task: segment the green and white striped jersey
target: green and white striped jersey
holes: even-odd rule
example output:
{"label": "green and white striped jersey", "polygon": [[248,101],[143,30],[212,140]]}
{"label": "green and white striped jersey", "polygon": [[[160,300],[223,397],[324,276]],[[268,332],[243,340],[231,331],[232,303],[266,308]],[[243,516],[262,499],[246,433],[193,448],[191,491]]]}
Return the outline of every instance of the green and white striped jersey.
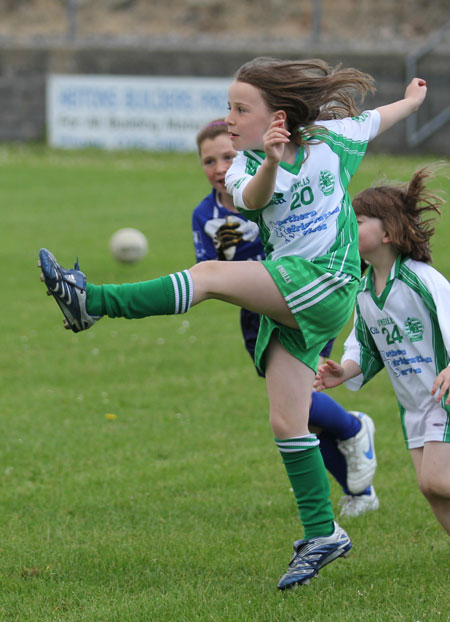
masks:
{"label": "green and white striped jersey", "polygon": [[307,158],[304,150],[299,150],[294,164],[280,163],[274,193],[268,205],[258,210],[247,210],[243,198],[243,191],[266,156],[262,151],[246,151],[238,153],[226,175],[227,191],[233,195],[234,204],[247,219],[255,221],[258,225],[268,259],[276,260],[284,256],[298,256],[321,264],[326,269],[350,274],[360,278],[357,225],[347,188],[365,153],[368,142],[376,136],[381,118],[377,110],[363,112],[359,117],[317,122],[325,130],[319,135],[321,142],[312,139],[309,145],[310,152]]}
{"label": "green and white striped jersey", "polygon": [[[354,327],[346,341],[342,362],[349,359],[355,361],[361,368],[362,374],[345,383],[352,390],[357,390],[385,366],[392,383],[402,415],[417,413],[425,414],[438,407],[431,392],[436,375],[450,363],[450,322],[449,318],[450,300],[450,284],[444,276],[431,266],[425,263],[398,257],[392,268],[385,289],[379,297],[375,293],[372,281],[372,266],[362,280],[357,298]],[[450,412],[443,399],[440,405]]]}

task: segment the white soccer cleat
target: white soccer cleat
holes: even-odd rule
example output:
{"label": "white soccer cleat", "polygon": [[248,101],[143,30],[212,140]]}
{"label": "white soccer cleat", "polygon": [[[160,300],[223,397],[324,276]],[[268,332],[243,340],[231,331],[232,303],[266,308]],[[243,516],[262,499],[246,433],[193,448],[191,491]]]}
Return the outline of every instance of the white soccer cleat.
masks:
{"label": "white soccer cleat", "polygon": [[338,504],[342,508],[339,515],[341,517],[356,517],[369,511],[374,511],[379,509],[379,501],[373,486],[370,486],[370,495],[347,495],[341,498]]}
{"label": "white soccer cleat", "polygon": [[377,466],[374,443],[375,426],[373,421],[367,414],[354,411],[348,411],[361,421],[361,430],[354,436],[345,440],[339,440],[337,444],[340,452],[345,456],[347,464],[347,487],[352,494],[357,494],[363,492],[367,487],[371,485]]}

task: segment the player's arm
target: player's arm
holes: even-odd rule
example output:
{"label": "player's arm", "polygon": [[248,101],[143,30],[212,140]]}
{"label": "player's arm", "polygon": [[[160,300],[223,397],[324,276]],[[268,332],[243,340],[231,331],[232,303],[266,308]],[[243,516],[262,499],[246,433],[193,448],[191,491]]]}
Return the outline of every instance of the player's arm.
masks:
{"label": "player's arm", "polygon": [[445,401],[445,405],[449,406],[450,402],[450,367],[447,367],[439,373],[433,385],[431,393],[435,398],[436,402],[440,402],[444,397],[447,392],[447,398]]}
{"label": "player's arm", "polygon": [[270,201],[274,192],[278,167],[284,153],[285,144],[289,142],[289,138],[290,134],[284,126],[284,119],[277,118],[273,120],[264,136],[264,149],[266,156],[264,160],[254,176],[246,186],[243,193],[243,197],[247,210],[260,209],[266,206]]}
{"label": "player's arm", "polygon": [[314,389],[320,391],[337,386],[361,374],[362,371],[359,365],[354,361],[350,359],[345,360],[342,365],[334,361],[328,359],[323,364],[318,366],[318,369],[314,383]]}
{"label": "player's arm", "polygon": [[[447,363],[450,359],[450,325],[448,319],[448,310],[450,307],[450,284],[446,277],[428,264],[419,263],[414,265],[420,279],[425,285],[433,300],[438,323],[444,346],[447,353]],[[436,400],[436,402],[440,402],[445,396],[450,387],[450,365],[441,369],[430,389]],[[450,391],[445,401],[445,405],[450,405]]]}
{"label": "player's arm", "polygon": [[406,89],[404,98],[390,104],[376,108],[381,118],[377,136],[411,114],[417,111],[424,100],[427,92],[426,81],[420,78],[414,78]]}
{"label": "player's arm", "polygon": [[243,193],[243,197],[246,208],[250,210],[259,209],[266,206],[270,201],[274,191],[277,171],[278,167],[277,163],[270,162],[266,159],[261,165],[253,178],[246,186]]}

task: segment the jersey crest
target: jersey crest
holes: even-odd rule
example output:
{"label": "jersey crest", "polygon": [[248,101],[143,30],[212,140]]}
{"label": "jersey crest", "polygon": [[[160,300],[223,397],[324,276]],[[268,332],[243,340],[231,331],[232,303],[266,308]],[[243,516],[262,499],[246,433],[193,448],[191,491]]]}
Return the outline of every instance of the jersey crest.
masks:
{"label": "jersey crest", "polygon": [[335,181],[335,175],[331,171],[327,170],[321,170],[319,176],[319,187],[325,196],[329,196],[334,193]]}
{"label": "jersey crest", "polygon": [[421,341],[423,338],[424,326],[420,319],[413,317],[408,317],[404,324],[404,330],[411,342]]}

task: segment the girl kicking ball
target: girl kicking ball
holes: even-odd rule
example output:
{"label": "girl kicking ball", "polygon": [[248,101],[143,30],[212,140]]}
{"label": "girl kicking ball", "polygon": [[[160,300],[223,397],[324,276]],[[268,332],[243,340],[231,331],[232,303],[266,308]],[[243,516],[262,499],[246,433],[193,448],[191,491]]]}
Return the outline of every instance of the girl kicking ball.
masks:
{"label": "girl kicking ball", "polygon": [[373,78],[357,70],[331,67],[321,60],[295,61],[258,58],[240,67],[229,88],[229,113],[226,120],[234,148],[239,152],[226,176],[226,186],[238,211],[257,223],[266,254],[265,261],[205,261],[177,273],[141,283],[97,286],[87,282],[77,263],[72,271],[64,269],[47,249],[40,249],[40,262],[47,289],[56,298],[70,328],[76,332],[88,328],[103,316],[134,318],[187,312],[191,306],[215,298],[262,314],[254,362],[266,376],[272,430],[294,492],[304,530],[304,538],[294,543],[294,554],[277,587],[281,590],[309,582],[323,566],[348,553],[352,545],[349,536],[334,520],[329,494],[329,484],[316,436],[308,431],[310,401],[319,354],[326,344],[339,333],[352,314],[360,276],[357,225],[347,188],[365,153],[368,142],[418,109],[426,96],[426,81],[414,78],[399,101],[359,114],[355,99],[373,89]]}

